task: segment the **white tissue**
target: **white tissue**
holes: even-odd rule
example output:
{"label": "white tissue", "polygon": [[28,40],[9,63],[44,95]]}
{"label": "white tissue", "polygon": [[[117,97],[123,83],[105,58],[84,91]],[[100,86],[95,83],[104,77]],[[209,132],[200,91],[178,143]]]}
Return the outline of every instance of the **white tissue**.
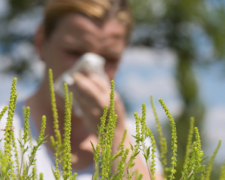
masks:
{"label": "white tissue", "polygon": [[[70,69],[65,72],[55,81],[54,86],[55,90],[58,94],[64,98],[64,83],[67,83],[68,85],[72,85],[75,83],[73,77],[72,77],[75,72],[78,72],[83,71],[89,73],[94,73],[98,75],[108,81],[109,81],[107,75],[106,75],[104,70],[105,60],[104,58],[96,54],[92,53],[87,53],[80,57],[80,58]],[[73,101],[74,107],[75,115],[80,116],[82,115],[82,112],[79,106],[74,97],[74,103]]]}

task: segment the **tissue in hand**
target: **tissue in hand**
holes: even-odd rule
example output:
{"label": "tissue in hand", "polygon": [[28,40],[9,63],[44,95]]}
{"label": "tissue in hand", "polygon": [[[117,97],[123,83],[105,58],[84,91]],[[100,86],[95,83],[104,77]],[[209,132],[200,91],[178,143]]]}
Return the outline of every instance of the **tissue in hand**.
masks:
{"label": "tissue in hand", "polygon": [[[100,76],[106,80],[109,81],[107,76],[104,71],[104,69],[105,59],[102,57],[96,54],[92,53],[87,53],[80,57],[80,58],[72,67],[61,75],[55,82],[54,86],[57,93],[64,98],[64,83],[67,83],[68,85],[72,85],[75,83],[73,77],[72,77],[74,73],[82,71],[88,73],[94,73]],[[74,100],[74,108],[76,115],[80,116],[82,113],[78,103],[77,103],[75,99]]]}

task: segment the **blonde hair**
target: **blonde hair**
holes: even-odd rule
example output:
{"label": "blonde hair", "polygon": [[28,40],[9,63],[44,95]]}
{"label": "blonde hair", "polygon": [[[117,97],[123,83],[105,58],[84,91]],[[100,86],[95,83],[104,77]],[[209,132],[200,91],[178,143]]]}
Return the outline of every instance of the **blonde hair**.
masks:
{"label": "blonde hair", "polygon": [[52,33],[55,29],[59,21],[65,16],[71,13],[77,13],[82,14],[90,18],[96,19],[99,20],[104,23],[107,19],[114,17],[116,18],[123,23],[124,23],[127,29],[127,36],[128,38],[133,24],[132,17],[128,4],[126,0],[51,0],[47,2],[45,9],[44,22],[43,21],[44,27],[44,29],[46,38],[50,37]]}

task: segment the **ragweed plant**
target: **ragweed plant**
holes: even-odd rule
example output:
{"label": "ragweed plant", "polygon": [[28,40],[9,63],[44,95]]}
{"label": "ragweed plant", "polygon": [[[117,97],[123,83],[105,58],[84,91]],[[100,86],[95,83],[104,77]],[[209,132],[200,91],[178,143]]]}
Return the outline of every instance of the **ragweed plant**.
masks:
{"label": "ragweed plant", "polygon": [[[149,180],[155,180],[156,164],[156,144],[154,136],[151,130],[146,126],[146,105],[142,103],[142,116],[138,117],[138,113],[134,113],[136,128],[136,134],[132,136],[135,138],[135,144],[130,144],[130,148],[125,148],[124,143],[128,132],[125,130],[123,136],[115,154],[111,154],[115,127],[117,119],[115,112],[114,97],[115,90],[114,81],[111,81],[110,106],[105,106],[98,128],[98,143],[95,148],[93,144],[94,160],[93,180],[120,180],[124,179],[131,180],[141,180],[144,174],[139,174],[138,171],[130,171],[135,166],[134,161],[138,154],[143,154],[149,173]],[[18,140],[21,151],[21,159],[19,159],[13,127],[13,119],[17,101],[16,86],[16,77],[12,84],[10,100],[9,106],[5,106],[0,112],[0,121],[8,109],[8,114],[6,126],[2,131],[5,131],[4,138],[4,151],[0,151],[0,180],[9,180],[13,179],[22,180],[44,180],[43,172],[38,174],[35,164],[37,151],[42,144],[45,143],[45,130],[47,121],[45,116],[42,117],[42,123],[39,136],[36,140],[36,144],[31,143],[31,134],[29,126],[30,107],[24,107],[24,127],[23,132]],[[70,143],[71,125],[71,116],[73,97],[72,93],[68,93],[68,88],[66,84],[64,85],[65,93],[65,107],[64,130],[62,137],[59,127],[58,115],[54,90],[53,75],[51,70],[49,70],[49,79],[54,128],[55,135],[50,138],[52,146],[55,151],[55,167],[51,169],[56,180],[76,180],[77,174],[72,174],[71,161],[71,147]],[[201,148],[201,142],[197,126],[194,128],[194,118],[190,119],[190,128],[187,141],[185,160],[181,180],[208,180],[210,177],[213,161],[221,144],[220,141],[207,166],[204,163],[204,154]],[[156,121],[159,139],[160,149],[160,158],[164,170],[162,175],[164,180],[172,180],[176,171],[177,144],[176,125],[174,120],[169,110],[162,99],[159,100],[170,122],[172,133],[171,132],[172,142],[172,152],[170,164],[168,166],[167,153],[167,144],[166,139],[163,135],[161,125],[153,101],[153,97],[151,97],[151,102],[153,111]],[[221,175],[219,180],[225,180],[225,164],[221,169]],[[28,157],[28,162],[25,162],[24,154],[30,150]],[[118,163],[112,173],[112,165],[116,162]],[[131,152],[131,156],[127,155]],[[15,161],[12,159],[14,155]]]}
{"label": "ragweed plant", "polygon": [[[36,139],[36,145],[33,146],[32,143],[26,144],[31,141],[31,134],[29,126],[29,121],[30,107],[23,108],[24,117],[24,121],[23,136],[20,132],[21,139],[17,139],[19,143],[21,151],[21,161],[19,161],[18,151],[16,145],[16,140],[14,136],[13,125],[13,119],[17,101],[16,86],[17,79],[15,78],[13,81],[11,90],[9,107],[5,106],[3,110],[0,111],[0,121],[7,109],[8,109],[8,115],[5,129],[1,130],[5,131],[4,138],[4,153],[0,149],[0,180],[9,180],[13,179],[22,180],[31,180],[43,179],[44,177],[42,173],[38,175],[35,167],[36,155],[41,145],[45,143],[45,137],[46,121],[47,121],[45,116],[42,117],[42,122],[39,136]],[[64,145],[63,143],[64,149],[63,153],[64,161],[63,167],[62,169],[63,179],[76,180],[76,173],[72,174],[71,170],[70,137],[71,125],[70,127],[71,103],[71,95],[66,97],[67,100],[65,105],[66,109],[65,126]],[[61,140],[61,134],[60,134],[57,126],[58,122],[55,120],[55,129],[57,140],[54,142],[60,144]],[[56,179],[61,179],[60,172],[58,168],[58,156],[56,152],[56,164],[54,173],[56,174]],[[57,120],[57,114],[56,105],[54,109],[55,102],[52,100],[54,116]],[[24,162],[24,154],[30,150],[30,154],[28,154],[28,162]],[[68,95],[67,85],[65,85],[65,94]],[[56,150],[60,151],[60,147],[58,144]],[[15,157],[15,163],[12,159],[13,154]],[[30,172],[29,169],[33,169]]]}

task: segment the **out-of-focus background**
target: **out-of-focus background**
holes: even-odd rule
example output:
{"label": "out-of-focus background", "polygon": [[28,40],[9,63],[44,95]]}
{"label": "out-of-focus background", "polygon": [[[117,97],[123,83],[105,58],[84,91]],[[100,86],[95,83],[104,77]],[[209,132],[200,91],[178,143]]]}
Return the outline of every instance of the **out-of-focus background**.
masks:
{"label": "out-of-focus background", "polygon": [[[125,102],[129,119],[132,120],[135,111],[141,114],[141,104],[146,103],[148,108],[147,115],[147,122],[156,135],[156,128],[152,111],[150,105],[150,95],[154,96],[156,107],[168,141],[170,138],[170,132],[168,120],[157,100],[162,97],[169,108],[177,123],[178,137],[178,169],[181,171],[185,149],[190,116],[194,116],[196,120],[195,125],[200,128],[203,146],[206,156],[210,156],[217,144],[219,139],[223,140],[221,148],[216,158],[211,179],[217,179],[220,168],[217,168],[225,161],[225,48],[225,0],[130,0],[130,2],[135,20],[134,30],[130,41],[130,45],[124,53],[123,60],[116,78],[116,87]],[[44,64],[39,60],[35,53],[32,43],[32,37],[36,28],[42,19],[43,6],[44,0],[0,0],[0,104],[4,103],[8,103],[11,83],[13,77],[18,77],[18,83],[17,87],[20,100],[25,98],[32,94],[40,82],[44,68]],[[180,175],[178,172],[176,179],[179,179]]]}

